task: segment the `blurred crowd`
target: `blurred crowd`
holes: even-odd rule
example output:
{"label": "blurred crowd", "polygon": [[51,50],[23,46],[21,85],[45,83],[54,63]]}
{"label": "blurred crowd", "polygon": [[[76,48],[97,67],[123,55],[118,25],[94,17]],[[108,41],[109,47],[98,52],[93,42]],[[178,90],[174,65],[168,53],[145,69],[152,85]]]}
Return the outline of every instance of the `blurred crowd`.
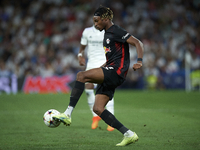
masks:
{"label": "blurred crowd", "polygon": [[131,83],[137,82],[139,78],[147,79],[148,82],[156,81],[156,86],[165,87],[162,83],[162,76],[165,74],[172,74],[185,69],[185,54],[188,53],[190,60],[190,70],[200,70],[200,64],[200,0],[167,0],[163,1],[153,0],[66,0],[0,0],[0,76],[8,76],[12,73],[16,74],[18,78],[23,78],[29,75],[35,76],[39,75],[45,77],[56,75],[63,75],[75,73],[85,68],[80,67],[77,58],[77,54],[79,50],[81,34],[85,27],[92,26],[93,22],[92,19],[94,11],[101,5],[109,7],[113,10],[114,14],[113,22],[121,26],[144,43],[145,53],[143,60],[143,69],[135,73],[131,68],[138,58],[135,47],[130,47],[131,64],[127,79]]}

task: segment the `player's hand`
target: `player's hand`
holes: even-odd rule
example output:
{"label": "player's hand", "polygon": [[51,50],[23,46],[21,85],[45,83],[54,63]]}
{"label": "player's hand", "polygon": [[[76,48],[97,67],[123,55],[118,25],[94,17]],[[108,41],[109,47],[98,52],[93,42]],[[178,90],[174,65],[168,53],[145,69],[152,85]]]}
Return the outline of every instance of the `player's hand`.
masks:
{"label": "player's hand", "polygon": [[81,56],[78,57],[79,65],[81,66],[85,66],[85,58]]}
{"label": "player's hand", "polygon": [[136,72],[136,70],[141,68],[142,67],[142,63],[137,62],[137,63],[133,65],[134,72],[135,70]]}

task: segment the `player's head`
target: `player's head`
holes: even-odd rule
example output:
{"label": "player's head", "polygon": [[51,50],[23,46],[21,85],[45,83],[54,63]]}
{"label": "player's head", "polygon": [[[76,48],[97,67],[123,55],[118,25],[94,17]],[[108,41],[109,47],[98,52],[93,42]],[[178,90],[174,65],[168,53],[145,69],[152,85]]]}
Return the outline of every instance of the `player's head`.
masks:
{"label": "player's head", "polygon": [[113,13],[111,9],[103,6],[100,6],[94,13],[93,19],[95,27],[99,30],[102,31],[105,27],[108,21],[112,21],[113,17]]}
{"label": "player's head", "polygon": [[107,7],[105,7],[101,5],[94,13],[94,16],[98,16],[102,19],[108,19],[112,21],[113,17],[113,13],[111,9]]}

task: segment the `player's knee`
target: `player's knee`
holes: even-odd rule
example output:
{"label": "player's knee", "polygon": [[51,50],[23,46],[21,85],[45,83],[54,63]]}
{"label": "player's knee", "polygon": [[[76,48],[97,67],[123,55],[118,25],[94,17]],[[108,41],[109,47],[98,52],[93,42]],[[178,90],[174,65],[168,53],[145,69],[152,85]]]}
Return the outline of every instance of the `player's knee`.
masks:
{"label": "player's knee", "polygon": [[100,112],[94,105],[93,109],[93,113],[94,111],[98,116],[100,113]]}
{"label": "player's knee", "polygon": [[94,105],[93,108],[93,110],[99,117],[103,111],[101,108]]}
{"label": "player's knee", "polygon": [[85,82],[85,76],[83,71],[81,71],[77,73],[77,75],[76,80],[81,82]]}

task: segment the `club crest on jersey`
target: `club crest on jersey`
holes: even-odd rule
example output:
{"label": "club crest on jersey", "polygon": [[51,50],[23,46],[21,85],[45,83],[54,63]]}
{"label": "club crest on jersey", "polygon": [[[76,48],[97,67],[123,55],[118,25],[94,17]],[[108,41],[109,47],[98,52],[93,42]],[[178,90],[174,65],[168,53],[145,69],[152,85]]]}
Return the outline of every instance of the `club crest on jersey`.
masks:
{"label": "club crest on jersey", "polygon": [[109,38],[108,40],[107,38],[106,43],[109,44],[110,42]]}
{"label": "club crest on jersey", "polygon": [[111,52],[110,47],[109,48],[105,47],[104,46],[105,54],[108,52]]}

